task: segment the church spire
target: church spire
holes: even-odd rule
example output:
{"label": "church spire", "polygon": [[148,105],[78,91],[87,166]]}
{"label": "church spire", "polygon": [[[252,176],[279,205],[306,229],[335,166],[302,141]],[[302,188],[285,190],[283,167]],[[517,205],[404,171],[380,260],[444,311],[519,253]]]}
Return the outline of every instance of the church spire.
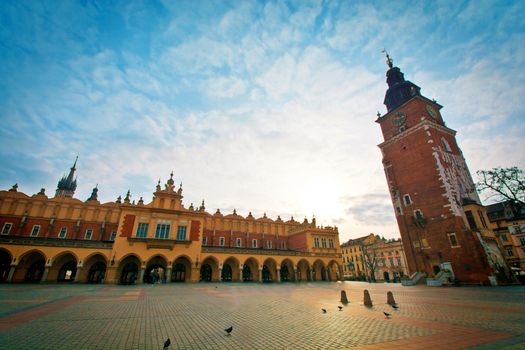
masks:
{"label": "church spire", "polygon": [[77,186],[77,181],[75,177],[76,166],[78,158],[78,154],[73,165],[70,169],[68,176],[64,176],[58,183],[56,192],[55,197],[73,197],[75,191]]}
{"label": "church spire", "polygon": [[405,81],[404,75],[399,68],[393,65],[393,61],[386,50],[382,50],[386,55],[386,61],[389,68],[386,74],[388,87],[387,91],[385,95],[384,103],[386,106],[388,112],[400,106],[415,96],[420,94],[420,87],[409,81]]}

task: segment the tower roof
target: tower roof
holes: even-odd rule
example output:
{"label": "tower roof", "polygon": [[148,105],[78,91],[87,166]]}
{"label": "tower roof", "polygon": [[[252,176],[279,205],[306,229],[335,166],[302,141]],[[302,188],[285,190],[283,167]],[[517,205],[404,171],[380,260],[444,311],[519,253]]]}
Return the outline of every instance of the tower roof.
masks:
{"label": "tower roof", "polygon": [[409,81],[405,80],[404,75],[399,68],[393,65],[393,60],[385,50],[383,50],[386,54],[386,59],[389,69],[386,74],[388,87],[385,96],[384,103],[386,106],[388,112],[403,104],[415,96],[420,95],[420,87]]}
{"label": "tower roof", "polygon": [[57,196],[64,195],[62,196],[72,197],[77,187],[77,180],[75,176],[76,165],[78,158],[78,154],[73,165],[70,169],[68,176],[64,176],[58,181],[56,195]]}

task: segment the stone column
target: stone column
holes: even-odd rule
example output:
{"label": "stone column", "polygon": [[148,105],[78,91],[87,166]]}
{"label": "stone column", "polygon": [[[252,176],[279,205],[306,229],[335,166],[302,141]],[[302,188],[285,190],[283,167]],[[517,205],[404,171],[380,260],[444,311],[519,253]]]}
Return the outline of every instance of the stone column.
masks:
{"label": "stone column", "polygon": [[243,282],[243,265],[240,265],[239,268],[239,276],[238,280],[239,282]]}
{"label": "stone column", "polygon": [[45,282],[47,281],[47,277],[49,272],[49,268],[51,268],[49,266],[45,266],[45,268],[41,279],[40,282]]}
{"label": "stone column", "polygon": [[295,266],[293,267],[294,277],[294,282],[298,282],[298,278],[297,267]]}
{"label": "stone column", "polygon": [[172,274],[172,270],[171,266],[167,268],[165,274],[166,272],[166,283],[171,283]]}
{"label": "stone column", "polygon": [[277,267],[277,282],[281,282],[281,275],[280,273],[281,271],[280,267]]}
{"label": "stone column", "polygon": [[105,275],[104,278],[104,284],[118,284],[119,282],[118,278],[120,277],[116,275],[117,271],[117,267],[115,266],[108,266],[106,269]]}
{"label": "stone column", "polygon": [[12,278],[13,278],[16,267],[16,265],[11,265],[11,267],[6,281],[8,282],[12,282]]}
{"label": "stone column", "polygon": [[262,273],[263,268],[261,267],[258,268],[259,272],[259,282],[261,283],[263,282]]}
{"label": "stone column", "polygon": [[312,269],[310,269],[310,280],[313,281],[314,281],[314,270]]}
{"label": "stone column", "polygon": [[141,267],[139,274],[139,278],[137,279],[136,284],[141,284],[145,283],[142,281],[144,280],[145,268],[143,267]]}
{"label": "stone column", "polygon": [[324,274],[325,280],[325,281],[329,281],[328,269],[326,268],[322,268],[322,273]]}
{"label": "stone column", "polygon": [[218,278],[219,282],[223,282],[222,279],[222,267],[219,267],[219,280]]}
{"label": "stone column", "polygon": [[77,265],[77,269],[74,279],[74,283],[78,283],[79,281],[80,275],[82,271],[82,267],[78,266]]}

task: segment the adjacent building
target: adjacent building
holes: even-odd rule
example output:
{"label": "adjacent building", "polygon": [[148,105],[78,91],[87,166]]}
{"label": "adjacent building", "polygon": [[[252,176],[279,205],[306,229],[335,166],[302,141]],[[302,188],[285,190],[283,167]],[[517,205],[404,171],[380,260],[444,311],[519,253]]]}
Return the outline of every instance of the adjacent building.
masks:
{"label": "adjacent building", "polygon": [[396,217],[402,240],[410,274],[419,272],[431,277],[437,276],[444,267],[461,283],[497,283],[495,279],[506,274],[496,262],[503,260],[493,233],[486,224],[473,228],[469,223],[470,217],[486,221],[485,209],[481,203],[465,160],[455,138],[456,132],[448,127],[441,112],[442,106],[435,101],[422,95],[419,86],[405,79],[404,75],[387,54],[388,70],[386,74],[388,87],[384,100],[387,110],[387,114],[379,115],[376,121],[380,126],[385,140],[379,146],[383,156],[382,161]]}
{"label": "adjacent building", "polygon": [[151,202],[147,203],[141,198],[132,201],[129,191],[123,200],[120,196],[115,202],[99,203],[97,187],[85,202],[73,197],[77,185],[75,176],[76,160],[68,175],[59,181],[54,197],[48,197],[43,189],[38,193],[30,196],[18,191],[17,184],[7,191],[0,191],[0,280],[10,282],[78,282],[127,284],[159,281],[170,282],[226,281],[263,282],[311,281],[334,281],[342,278],[342,264],[337,227],[317,227],[315,220],[299,222],[292,219],[285,221],[279,217],[274,220],[265,215],[256,219],[250,212],[245,218],[236,212],[224,215],[218,210],[213,214],[207,212],[204,203],[197,207],[183,205],[183,187],[176,188],[173,173],[164,185],[157,184]]}

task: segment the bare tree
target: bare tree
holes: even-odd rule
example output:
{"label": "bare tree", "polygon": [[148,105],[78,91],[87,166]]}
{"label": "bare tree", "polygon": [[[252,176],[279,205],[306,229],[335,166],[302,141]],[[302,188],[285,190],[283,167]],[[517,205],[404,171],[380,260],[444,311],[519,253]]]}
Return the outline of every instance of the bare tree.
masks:
{"label": "bare tree", "polygon": [[361,247],[364,265],[366,266],[371,273],[371,278],[375,283],[375,271],[377,267],[379,260],[375,244],[363,244],[363,242],[361,242]]}
{"label": "bare tree", "polygon": [[479,180],[476,185],[479,192],[489,192],[487,199],[495,197],[501,201],[509,200],[521,206],[525,206],[525,172],[521,169],[515,166],[514,167],[506,168],[497,167],[490,170],[483,170],[477,171],[477,173]]}

